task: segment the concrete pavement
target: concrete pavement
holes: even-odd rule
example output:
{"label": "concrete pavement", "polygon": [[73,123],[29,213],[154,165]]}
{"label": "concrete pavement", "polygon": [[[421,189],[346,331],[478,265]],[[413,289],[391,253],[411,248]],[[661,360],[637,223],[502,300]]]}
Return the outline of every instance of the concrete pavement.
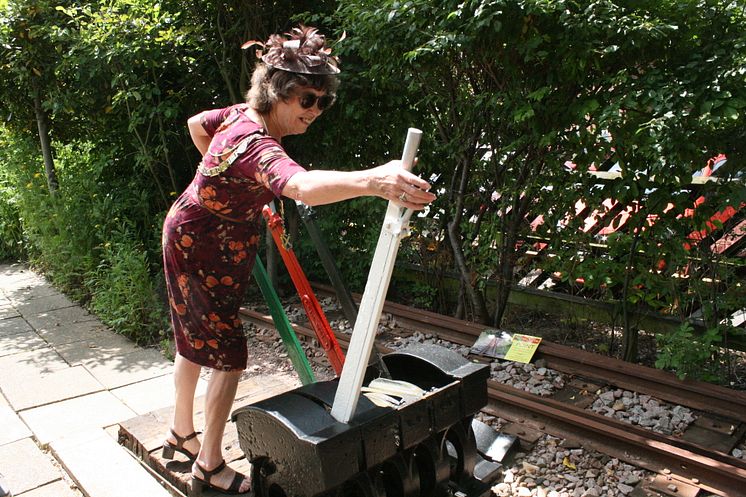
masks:
{"label": "concrete pavement", "polygon": [[[118,423],[154,410],[173,405],[172,364],[156,350],[141,348],[107,328],[95,317],[57,291],[43,278],[20,264],[0,264],[0,474],[4,475],[5,483],[16,497],[129,497],[136,495],[151,497],[167,497],[172,495],[117,442]],[[204,392],[205,384],[202,380],[198,395]]]}

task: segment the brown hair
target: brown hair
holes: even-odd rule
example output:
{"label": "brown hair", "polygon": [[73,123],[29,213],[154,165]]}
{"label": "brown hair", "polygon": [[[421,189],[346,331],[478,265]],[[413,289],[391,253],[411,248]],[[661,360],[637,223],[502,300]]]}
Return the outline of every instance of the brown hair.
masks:
{"label": "brown hair", "polygon": [[271,67],[260,61],[252,74],[251,87],[246,95],[246,102],[261,114],[267,114],[279,100],[287,101],[298,89],[309,88],[324,92],[329,95],[336,96],[336,91],[339,83],[337,77],[331,74],[304,74],[286,71]]}

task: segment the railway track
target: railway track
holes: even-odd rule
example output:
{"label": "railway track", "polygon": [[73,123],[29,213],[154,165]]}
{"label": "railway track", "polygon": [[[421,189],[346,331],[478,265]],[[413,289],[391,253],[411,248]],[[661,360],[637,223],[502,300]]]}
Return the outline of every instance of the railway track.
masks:
{"label": "railway track", "polygon": [[[746,461],[730,456],[729,452],[746,433],[746,394],[724,388],[693,381],[682,381],[667,373],[555,344],[543,342],[536,356],[543,358],[548,367],[577,377],[581,380],[568,388],[577,388],[577,395],[564,395],[565,402],[531,394],[493,380],[489,381],[489,403],[483,411],[513,423],[511,430],[526,442],[533,441],[526,433],[546,433],[560,438],[574,440],[583,445],[659,475],[650,487],[662,494],[696,496],[702,491],[726,497],[746,496]],[[566,401],[594,395],[582,389],[585,380],[611,385],[651,396],[706,413],[699,417],[695,437],[665,435],[584,409],[589,404],[588,399],[582,404]],[[471,346],[484,326],[388,302],[384,305],[384,312],[393,315],[403,334],[419,331],[456,344]],[[270,316],[243,308],[241,313],[244,320],[265,328],[274,327]],[[314,338],[316,334],[309,328],[297,324],[293,327],[298,335]],[[346,350],[350,336],[335,331],[341,347]],[[318,295],[329,294],[332,289],[315,284]],[[379,345],[380,352],[388,351]]]}

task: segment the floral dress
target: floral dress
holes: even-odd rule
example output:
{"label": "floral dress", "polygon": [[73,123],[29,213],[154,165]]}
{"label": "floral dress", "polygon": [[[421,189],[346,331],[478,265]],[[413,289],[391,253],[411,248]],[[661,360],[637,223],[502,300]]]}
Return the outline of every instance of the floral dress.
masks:
{"label": "floral dress", "polygon": [[245,369],[247,364],[247,342],[238,313],[252,270],[260,238],[263,206],[275,197],[279,198],[286,183],[294,174],[305,170],[288,157],[278,142],[247,116],[248,106],[244,104],[205,112],[201,124],[212,140],[192,182],[172,206],[164,222],[162,244],[168,297],[177,353],[196,364],[226,371]]}

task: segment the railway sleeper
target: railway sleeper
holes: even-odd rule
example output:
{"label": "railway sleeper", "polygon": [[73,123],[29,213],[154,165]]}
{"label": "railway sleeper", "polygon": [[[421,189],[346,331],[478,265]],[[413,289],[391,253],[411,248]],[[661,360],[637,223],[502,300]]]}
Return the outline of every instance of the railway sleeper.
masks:
{"label": "railway sleeper", "polygon": [[[350,423],[340,423],[330,413],[339,379],[306,385],[234,411],[232,418],[236,425],[240,447],[251,463],[255,492],[258,497],[476,497],[490,495],[490,488],[500,474],[500,463],[481,457],[500,444],[500,458],[517,444],[515,438],[492,436],[473,417],[487,402],[488,365],[472,363],[450,350],[432,345],[417,344],[411,347],[385,355],[383,360],[393,379],[407,381],[427,392],[417,400],[407,399],[397,407],[379,407],[362,395]],[[367,368],[364,386],[380,376],[377,365]],[[477,438],[474,427],[481,433]]]}

